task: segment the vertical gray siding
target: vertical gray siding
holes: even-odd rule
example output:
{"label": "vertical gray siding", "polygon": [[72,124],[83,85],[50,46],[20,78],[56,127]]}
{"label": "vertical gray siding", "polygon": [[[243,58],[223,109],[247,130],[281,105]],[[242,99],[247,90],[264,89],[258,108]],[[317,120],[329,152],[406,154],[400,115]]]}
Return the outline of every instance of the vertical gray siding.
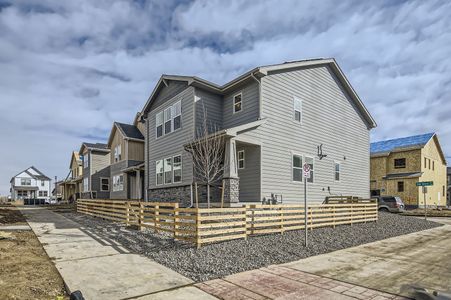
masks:
{"label": "vertical gray siding", "polygon": [[221,95],[214,94],[200,89],[196,87],[195,92],[197,101],[195,103],[195,133],[197,137],[198,133],[198,130],[202,130],[204,115],[204,110],[206,111],[207,119],[207,126],[211,134],[215,129],[218,130],[223,129],[223,99]]}
{"label": "vertical gray siding", "polygon": [[[229,93],[224,96],[223,109],[223,124],[224,128],[228,128],[248,123],[257,120],[259,116],[259,84],[253,80],[252,82],[244,86]],[[242,91],[242,111],[234,114],[233,111],[233,97]]]}
{"label": "vertical gray siding", "polygon": [[[91,191],[96,192],[97,194],[97,198],[100,199],[109,199],[110,197],[110,192],[102,192],[100,188],[100,178],[106,178],[110,177],[110,166],[108,166],[96,172],[96,173],[91,176],[91,183],[92,183],[91,187]],[[111,189],[111,181],[110,183],[110,191]]]}
{"label": "vertical gray siding", "polygon": [[239,143],[237,143],[236,151],[245,150],[245,169],[238,169],[238,175],[240,180],[239,185],[239,197],[241,202],[257,202],[261,200],[260,191],[260,178],[261,174],[260,169],[260,146],[247,145]]}
{"label": "vertical gray siding", "polygon": [[[188,185],[192,183],[192,159],[190,154],[184,150],[184,145],[193,139],[194,125],[194,87],[188,87],[180,93],[176,95],[159,106],[153,106],[148,114],[147,119],[149,126],[147,132],[147,139],[148,141],[146,151],[149,158],[147,163],[148,169],[147,184],[149,189],[156,188],[155,161],[177,155],[182,155],[182,183],[178,184],[171,184],[158,186],[158,188],[167,187],[173,187],[179,185]],[[175,103],[181,99],[182,111],[182,125],[180,129],[167,135],[164,135],[157,139],[155,126],[156,114]]]}
{"label": "vertical gray siding", "polygon": [[[323,201],[328,194],[327,188],[330,187],[333,194],[353,195],[368,198],[369,194],[369,131],[359,112],[328,67],[316,67],[307,69],[276,73],[262,78],[262,118],[266,118],[268,122],[250,134],[262,140],[262,197],[268,196],[272,193],[282,194],[285,200],[297,202],[303,200],[303,182],[292,182],[292,152],[312,156],[315,160],[314,168],[315,172],[313,184],[308,184],[308,197],[310,201]],[[293,120],[293,95],[302,100],[303,116],[302,125]],[[334,179],[334,161],[341,162],[341,179],[338,183]],[[320,161],[317,156],[317,145],[324,144],[323,150],[328,156]]]}

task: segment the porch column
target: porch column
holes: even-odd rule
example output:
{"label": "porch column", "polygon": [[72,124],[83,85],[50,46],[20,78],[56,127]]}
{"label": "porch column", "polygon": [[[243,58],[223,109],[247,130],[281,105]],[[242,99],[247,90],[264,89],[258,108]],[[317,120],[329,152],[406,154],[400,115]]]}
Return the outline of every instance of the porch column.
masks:
{"label": "porch column", "polygon": [[138,199],[141,199],[141,178],[140,171],[138,168],[136,171],[136,194]]}
{"label": "porch column", "polygon": [[224,170],[224,174],[223,178],[224,182],[224,203],[239,203],[239,180],[237,167],[236,146],[236,142],[234,138],[226,139],[225,149]]}

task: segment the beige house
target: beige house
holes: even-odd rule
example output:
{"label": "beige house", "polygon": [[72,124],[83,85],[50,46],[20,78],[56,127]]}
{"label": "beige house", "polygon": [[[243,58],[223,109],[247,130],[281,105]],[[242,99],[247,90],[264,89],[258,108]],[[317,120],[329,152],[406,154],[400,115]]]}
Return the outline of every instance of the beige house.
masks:
{"label": "beige house", "polygon": [[424,206],[424,196],[422,188],[416,186],[416,182],[433,181],[433,186],[427,187],[426,202],[427,206],[445,206],[447,199],[446,191],[447,180],[446,176],[447,170],[447,164],[436,134],[433,133],[426,134],[402,138],[376,142],[371,144],[370,186],[371,190],[371,196],[388,195],[397,196],[401,197],[405,204],[409,206]]}
{"label": "beige house", "polygon": [[65,181],[61,182],[61,187],[62,199],[67,201],[68,200],[75,200],[79,198],[82,190],[83,168],[82,161],[81,157],[77,151],[73,151],[71,157],[70,167],[70,171]]}

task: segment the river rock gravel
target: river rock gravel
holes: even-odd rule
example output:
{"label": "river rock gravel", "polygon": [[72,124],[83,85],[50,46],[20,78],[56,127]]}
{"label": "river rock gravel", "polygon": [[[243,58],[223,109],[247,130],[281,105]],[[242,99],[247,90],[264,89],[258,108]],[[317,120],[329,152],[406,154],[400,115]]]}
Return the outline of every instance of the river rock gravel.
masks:
{"label": "river rock gravel", "polygon": [[315,229],[309,232],[309,244],[307,248],[304,247],[304,230],[286,232],[282,234],[274,234],[250,237],[246,240],[235,240],[202,246],[200,250],[189,244],[173,240],[169,235],[157,234],[151,230],[139,231],[121,224],[77,213],[71,212],[63,215],[82,225],[84,229],[106,240],[112,240],[120,244],[131,252],[146,256],[188,277],[197,282],[218,278],[235,273],[258,268],[274,264],[286,263],[308,257],[388,238],[441,226],[440,224],[418,218],[387,213],[379,213],[379,222],[364,223]]}

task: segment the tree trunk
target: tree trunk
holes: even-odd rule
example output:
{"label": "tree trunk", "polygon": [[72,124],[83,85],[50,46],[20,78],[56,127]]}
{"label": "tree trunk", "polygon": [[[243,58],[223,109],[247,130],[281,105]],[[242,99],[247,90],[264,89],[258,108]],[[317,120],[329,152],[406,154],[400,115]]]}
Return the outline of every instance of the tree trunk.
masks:
{"label": "tree trunk", "polygon": [[209,209],[210,207],[210,185],[211,184],[207,183],[207,203]]}

